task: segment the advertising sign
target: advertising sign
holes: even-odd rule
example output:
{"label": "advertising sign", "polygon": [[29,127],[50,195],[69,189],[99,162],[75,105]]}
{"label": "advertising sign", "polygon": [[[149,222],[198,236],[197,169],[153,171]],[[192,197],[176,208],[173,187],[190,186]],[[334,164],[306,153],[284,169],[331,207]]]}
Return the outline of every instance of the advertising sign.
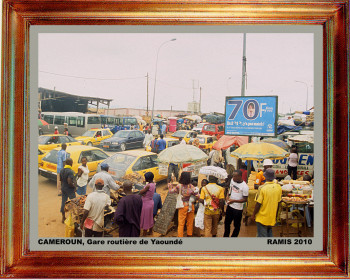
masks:
{"label": "advertising sign", "polygon": [[244,96],[246,97],[237,96],[235,97],[226,97],[225,108],[225,135],[256,136],[276,136],[277,134],[278,101],[278,96]]}
{"label": "advertising sign", "polygon": [[[298,163],[297,170],[297,174],[298,178],[302,176],[307,175],[313,176],[314,170],[314,154],[312,153],[298,153],[299,160]],[[279,160],[272,160],[273,164],[272,169],[276,170],[275,171],[276,177],[284,177],[288,175],[288,165],[287,158]],[[263,170],[263,161],[253,161],[253,164],[256,171],[260,171]]]}

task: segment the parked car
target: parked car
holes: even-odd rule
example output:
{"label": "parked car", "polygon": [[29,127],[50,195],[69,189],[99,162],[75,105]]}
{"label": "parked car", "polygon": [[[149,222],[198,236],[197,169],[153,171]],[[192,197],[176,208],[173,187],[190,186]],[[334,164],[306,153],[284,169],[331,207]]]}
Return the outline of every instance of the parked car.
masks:
{"label": "parked car", "polygon": [[190,139],[193,138],[196,133],[197,132],[195,132],[191,130],[179,130],[177,131],[171,135],[171,137],[179,139],[179,138],[183,138],[186,142],[187,143],[189,143]]}
{"label": "parked car", "polygon": [[204,125],[202,130],[202,134],[214,136],[216,136],[218,140],[221,136],[225,135],[224,134],[224,125],[223,123],[221,124],[206,124]]}
{"label": "parked car", "polygon": [[62,143],[66,143],[68,148],[68,146],[77,145],[81,145],[81,143],[72,137],[61,134],[49,134],[47,135],[42,135],[38,137],[38,148],[44,152],[50,151],[51,150],[55,148],[61,147]]}
{"label": "parked car", "polygon": [[38,149],[38,162],[39,168],[42,162],[42,158],[45,156],[46,152],[42,150]]}
{"label": "parked car", "polygon": [[[109,172],[114,180],[119,180],[125,175],[135,172],[143,176],[147,172],[152,172],[154,175],[154,181],[157,182],[168,178],[167,177],[159,174],[159,168],[157,158],[157,154],[150,152],[133,150],[135,151],[129,151],[117,152],[112,156],[103,161],[103,163],[107,163],[109,166]],[[98,173],[100,170],[100,164],[97,171]]]}
{"label": "parked car", "polygon": [[211,151],[214,144],[217,140],[215,136],[205,135],[198,135],[197,137],[200,143],[198,147],[208,154],[209,154],[210,150]]}
{"label": "parked car", "polygon": [[82,136],[76,137],[76,140],[80,141],[83,145],[94,146],[98,146],[102,140],[104,140],[113,136],[113,133],[108,128],[104,129],[99,129],[95,128],[97,129],[91,129],[85,132]]}
{"label": "parked car", "polygon": [[[105,152],[100,149],[95,147],[91,147],[83,145],[77,146],[71,146],[67,147],[66,151],[69,158],[72,158],[73,162],[72,168],[74,172],[78,172],[78,168],[81,164],[81,158],[86,157],[88,162],[87,163],[89,170],[89,177],[92,177],[96,172],[98,164],[109,157]],[[55,148],[49,152],[42,158],[42,162],[39,168],[39,174],[47,178],[51,179],[55,181],[57,180],[57,154],[60,148]]]}
{"label": "parked car", "polygon": [[196,125],[197,126],[192,129],[192,130],[198,133],[199,134],[203,133],[202,132],[202,130],[204,126],[205,125],[209,123],[200,123]]}
{"label": "parked car", "polygon": [[127,149],[131,149],[143,147],[143,143],[145,136],[143,132],[135,130],[120,130],[115,134],[111,137],[102,141],[101,140],[100,147],[106,150],[114,150],[119,149],[123,151]]}
{"label": "parked car", "polygon": [[[166,148],[167,148],[171,147],[180,143],[180,141],[178,139],[174,138],[163,138],[166,142]],[[149,145],[147,148],[146,146],[146,151],[151,152],[151,148]]]}

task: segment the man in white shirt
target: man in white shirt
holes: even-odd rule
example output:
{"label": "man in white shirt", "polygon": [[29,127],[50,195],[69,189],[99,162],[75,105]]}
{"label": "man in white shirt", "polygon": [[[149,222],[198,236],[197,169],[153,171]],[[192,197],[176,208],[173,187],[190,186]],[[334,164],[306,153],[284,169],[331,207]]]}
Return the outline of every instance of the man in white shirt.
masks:
{"label": "man in white shirt", "polygon": [[150,145],[153,139],[153,135],[152,135],[150,130],[148,130],[146,135],[145,136],[143,144],[144,144],[144,146],[146,151],[147,146],[151,146]]}
{"label": "man in white shirt", "polygon": [[239,170],[235,170],[233,173],[233,177],[230,184],[230,189],[226,198],[227,207],[226,211],[225,222],[225,226],[224,237],[229,237],[230,233],[230,227],[233,220],[234,228],[231,237],[238,237],[240,230],[241,223],[242,219],[243,207],[244,202],[246,202],[248,197],[249,189],[248,185],[243,181],[242,176],[242,172]]}
{"label": "man in white shirt", "polygon": [[111,203],[109,196],[103,191],[104,183],[103,179],[97,179],[95,182],[96,191],[89,194],[86,199],[84,206],[84,211],[81,226],[81,228],[85,227],[85,237],[102,237],[103,233],[104,219],[104,209],[106,205],[110,205]]}

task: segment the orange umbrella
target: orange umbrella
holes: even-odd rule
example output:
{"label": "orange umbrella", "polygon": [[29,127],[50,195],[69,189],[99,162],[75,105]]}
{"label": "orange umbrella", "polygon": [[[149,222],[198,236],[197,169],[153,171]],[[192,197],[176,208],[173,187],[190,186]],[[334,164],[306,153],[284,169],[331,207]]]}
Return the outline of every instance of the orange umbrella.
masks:
{"label": "orange umbrella", "polygon": [[220,150],[225,150],[232,146],[233,145],[241,146],[248,143],[248,136],[230,136],[224,135],[213,145],[213,149]]}

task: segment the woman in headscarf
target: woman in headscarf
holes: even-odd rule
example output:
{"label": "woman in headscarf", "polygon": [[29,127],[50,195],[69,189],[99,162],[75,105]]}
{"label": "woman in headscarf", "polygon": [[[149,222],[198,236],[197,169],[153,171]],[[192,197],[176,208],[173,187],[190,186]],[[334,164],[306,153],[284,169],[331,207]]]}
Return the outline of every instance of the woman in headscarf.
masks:
{"label": "woman in headscarf", "polygon": [[146,186],[138,193],[143,196],[142,197],[142,201],[143,203],[142,207],[140,223],[140,227],[142,230],[142,235],[145,236],[148,234],[151,235],[153,231],[154,222],[153,217],[153,210],[154,206],[153,195],[156,189],[156,185],[153,181],[155,175],[151,172],[147,172],[144,176],[145,176]]}

